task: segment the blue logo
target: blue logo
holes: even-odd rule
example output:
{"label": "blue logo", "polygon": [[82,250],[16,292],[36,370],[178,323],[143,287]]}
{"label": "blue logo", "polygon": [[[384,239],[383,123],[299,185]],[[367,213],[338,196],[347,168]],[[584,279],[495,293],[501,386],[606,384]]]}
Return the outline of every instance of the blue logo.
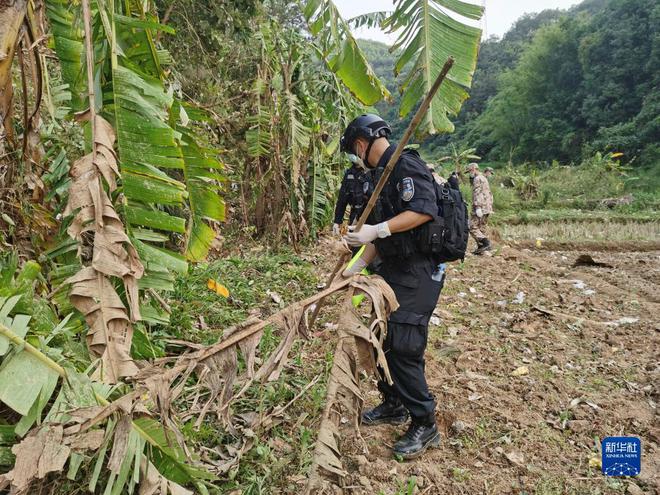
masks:
{"label": "blue logo", "polygon": [[637,476],[641,471],[641,442],[639,438],[635,437],[608,437],[603,439],[601,444],[602,458],[602,472],[607,476]]}

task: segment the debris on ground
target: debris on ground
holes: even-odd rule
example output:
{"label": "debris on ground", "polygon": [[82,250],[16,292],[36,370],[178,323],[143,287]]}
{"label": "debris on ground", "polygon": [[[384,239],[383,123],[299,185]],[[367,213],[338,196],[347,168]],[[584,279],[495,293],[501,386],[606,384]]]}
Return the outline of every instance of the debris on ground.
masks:
{"label": "debris on ground", "polygon": [[[438,402],[438,425],[445,424],[444,416],[453,418],[445,425],[441,446],[410,462],[400,463],[391,456],[391,446],[406,428],[393,426],[361,427],[362,438],[342,445],[342,453],[351,458],[365,454],[369,462],[347,475],[344,493],[353,495],[394,494],[411,479],[423,477],[425,487],[414,493],[457,495],[462,494],[583,494],[660,493],[660,431],[657,426],[657,405],[660,398],[658,355],[660,334],[660,252],[600,251],[598,261],[613,267],[595,272],[590,266],[571,266],[580,253],[569,249],[551,251],[504,248],[494,257],[468,257],[462,270],[448,265],[446,282],[438,308],[451,314],[451,323],[430,328],[426,362],[428,383]],[[600,472],[600,439],[621,434],[640,437],[643,445],[642,474],[628,485],[605,477]],[[379,397],[372,380],[362,383],[367,408],[376,404]],[[512,285],[534,304],[529,311],[524,304],[510,304]],[[367,476],[371,482],[369,490],[359,484],[359,476]],[[475,287],[481,297],[475,297],[468,288]]]}
{"label": "debris on ground", "polygon": [[575,267],[587,266],[591,266],[609,268],[614,268],[611,264],[595,261],[591,255],[585,254],[581,254],[576,260],[572,266]]}

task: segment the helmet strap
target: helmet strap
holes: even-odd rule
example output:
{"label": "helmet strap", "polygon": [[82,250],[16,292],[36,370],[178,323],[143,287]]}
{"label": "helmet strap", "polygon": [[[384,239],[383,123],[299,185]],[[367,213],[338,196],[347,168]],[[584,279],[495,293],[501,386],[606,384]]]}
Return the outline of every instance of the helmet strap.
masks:
{"label": "helmet strap", "polygon": [[378,137],[375,137],[370,140],[366,150],[365,157],[363,161],[368,166],[370,166],[369,161],[369,155],[373,144],[377,138]]}

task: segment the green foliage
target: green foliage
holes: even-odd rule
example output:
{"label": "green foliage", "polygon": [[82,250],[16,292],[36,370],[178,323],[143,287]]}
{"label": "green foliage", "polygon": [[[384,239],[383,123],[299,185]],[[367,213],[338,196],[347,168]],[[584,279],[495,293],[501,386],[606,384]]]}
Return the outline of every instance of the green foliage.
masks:
{"label": "green foliage", "polygon": [[15,457],[11,451],[11,447],[16,439],[15,434],[11,425],[0,425],[0,470],[11,467],[14,463]]}
{"label": "green foliage", "polygon": [[452,144],[450,146],[451,150],[451,154],[437,158],[438,163],[449,162],[453,170],[459,173],[463,173],[465,167],[468,163],[480,160],[480,156],[474,154],[476,150],[475,148],[471,148],[460,151]]}
{"label": "green foliage", "polygon": [[21,296],[16,296],[12,298],[0,298],[0,322],[4,327],[0,333],[0,354],[3,358],[0,373],[0,401],[8,406],[23,417],[13,430],[20,435],[24,435],[36,421],[41,419],[42,413],[54,391],[57,384],[59,376],[57,372],[29,352],[18,348],[10,353],[12,341],[4,333],[4,328],[9,328],[15,335],[25,340],[29,329],[30,316],[22,314],[15,314],[13,318],[9,317]]}
{"label": "green foliage", "polygon": [[[203,343],[213,343],[221,337],[220,330],[243,321],[257,309],[263,318],[287,304],[313,294],[319,281],[314,264],[289,251],[272,251],[258,247],[243,246],[243,254],[191,267],[190,272],[177,283],[172,299],[172,318],[164,338],[177,337]],[[322,339],[296,342],[291,352],[292,360],[276,381],[253,385],[232,406],[236,414],[268,414],[275,407],[287,404],[313,379],[321,377],[283,416],[283,420],[267,432],[260,430],[254,432],[254,443],[241,460],[223,479],[214,483],[222,492],[240,489],[242,493],[268,493],[269,487],[288,486],[287,491],[296,490],[289,477],[305,472],[311,461],[314,434],[310,431],[323,408],[325,395],[325,379],[330,367],[323,354],[328,348]],[[190,445],[216,449],[220,446],[231,445],[237,440],[209,415],[198,429],[194,425],[196,418],[192,418],[181,428]],[[271,328],[266,328],[257,351],[258,359],[265,360],[278,345],[280,338]],[[209,277],[228,287],[230,295],[227,300],[206,287]],[[281,297],[282,303],[275,302],[277,296]]]}
{"label": "green foliage", "polygon": [[375,28],[379,28],[386,19],[391,16],[391,12],[385,11],[376,11],[378,12],[373,12],[362,14],[347,20],[348,25],[353,29],[358,29],[362,27]]}
{"label": "green foliage", "polygon": [[[325,53],[329,44],[337,50],[337,39],[344,40],[342,48],[344,53],[336,66],[346,67],[352,78],[348,82],[340,75],[351,91],[355,92],[355,72],[362,74],[370,50],[382,51],[374,61],[374,70],[368,72],[368,80],[384,79],[385,84],[380,84],[382,96],[388,96],[388,88],[394,87],[391,75],[387,74],[393,68],[395,77],[406,70],[406,75],[400,84],[401,97],[396,100],[400,117],[406,117],[417,107],[429,90],[449,56],[453,56],[456,61],[445,82],[440,88],[419,130],[419,136],[454,131],[448,115],[456,115],[467,95],[475,68],[481,30],[470,25],[465,21],[481,19],[483,7],[471,3],[454,0],[439,0],[401,1],[395,2],[395,10],[389,15],[383,12],[376,12],[358,17],[350,21],[353,26],[378,26],[385,30],[399,33],[399,38],[389,51],[396,53],[396,59],[392,59],[378,44],[362,41],[355,45],[347,24],[339,17],[331,1],[310,0],[306,2],[305,13],[310,23],[310,30],[320,41]],[[355,93],[362,102],[373,105],[382,98],[372,91],[373,98],[365,98]],[[385,118],[394,125],[397,119],[384,110],[382,103],[378,108]],[[365,80],[358,85],[364,89],[369,87]],[[351,53],[346,53],[349,42],[351,47]],[[383,65],[383,59],[393,62]],[[359,57],[353,56],[352,52],[359,52]]]}
{"label": "green foliage", "polygon": [[[623,165],[610,154],[597,153],[578,165],[564,166],[555,161],[550,167],[539,167],[528,164],[513,166],[501,166],[495,163],[495,175],[490,181],[494,202],[495,215],[492,220],[497,223],[536,223],[564,220],[573,222],[588,221],[616,221],[654,222],[660,219],[657,213],[660,202],[658,194],[658,165],[650,168],[635,168]],[[608,208],[600,202],[607,198],[619,198],[631,194],[632,203]],[[469,202],[470,194],[467,184],[462,192]]]}
{"label": "green foliage", "polygon": [[[452,143],[461,148],[474,146],[477,134],[473,135],[475,118],[483,112],[488,102],[497,92],[499,78],[503,72],[514,67],[521,55],[532,39],[534,34],[540,27],[557,19],[562,13],[558,10],[545,10],[539,13],[525,15],[516,21],[512,28],[500,39],[494,36],[482,41],[479,50],[478,61],[474,76],[469,99],[464,103],[458,116],[454,122],[457,131],[452,134],[441,134],[427,139],[423,144],[420,151],[429,161],[434,161],[438,154],[448,154],[448,143]],[[470,140],[465,139],[470,134]]]}
{"label": "green foliage", "polygon": [[308,23],[310,32],[318,40],[320,54],[329,67],[356,98],[366,105],[372,105],[383,98],[389,98],[389,92],[376,75],[352,34],[349,26],[346,21],[342,18],[332,0],[307,0],[303,10],[303,14]]}
{"label": "green foliage", "polygon": [[310,179],[310,192],[309,209],[310,227],[312,232],[316,232],[329,223],[334,209],[333,195],[332,192],[338,190],[339,186],[339,182],[338,177],[334,175],[331,168],[320,166],[321,160],[315,160],[310,163],[309,175]]}
{"label": "green foliage", "polygon": [[416,108],[429,91],[449,56],[454,57],[455,63],[433,101],[421,124],[419,135],[434,134],[441,132],[451,132],[455,129],[447,115],[457,115],[463,102],[468,96],[466,89],[470,87],[476,64],[478,49],[482,31],[467,24],[465,20],[479,20],[483,14],[483,6],[456,0],[401,0],[396,2],[393,14],[383,22],[383,27],[392,32],[402,31],[391,50],[401,50],[394,67],[395,75],[401,73],[408,65],[412,64],[401,86],[402,96],[399,113],[403,118]]}
{"label": "green foliage", "polygon": [[519,195],[515,189],[511,188],[498,187],[494,182],[491,182],[491,191],[493,194],[493,207],[496,212],[501,212],[514,209],[522,203]]}
{"label": "green foliage", "polygon": [[[486,112],[479,117],[480,126],[486,130],[492,153],[501,159],[510,157],[549,161],[556,158],[564,162],[580,153],[581,140],[575,136],[579,126],[579,104],[574,94],[580,83],[580,69],[577,57],[578,52],[577,33],[580,21],[566,20],[541,29],[523,55],[515,70],[505,73],[501,79],[501,90],[491,101]],[[567,100],[569,90],[572,97]]]}
{"label": "green foliage", "polygon": [[[216,342],[219,337],[219,329],[226,328],[245,320],[254,308],[262,308],[267,312],[277,310],[279,306],[267,292],[271,291],[279,293],[284,305],[315,293],[318,280],[310,264],[290,252],[271,253],[266,251],[218,260],[211,263],[194,265],[186,276],[177,280],[173,297],[171,321],[166,333],[173,336],[207,344]],[[226,300],[207,288],[208,279],[213,279],[227,287],[231,296]],[[201,326],[198,319],[201,315],[205,326]]]}
{"label": "green foliage", "polygon": [[[168,233],[186,234],[185,251],[191,260],[203,259],[216,233],[206,222],[223,220],[225,208],[220,197],[210,188],[219,178],[216,171],[222,166],[207,150],[199,146],[193,131],[184,129],[189,119],[182,106],[163,85],[163,64],[171,63],[170,54],[157,48],[153,38],[156,31],[172,31],[158,24],[147,5],[116,4],[112,5],[98,3],[92,19],[95,36],[95,105],[107,119],[114,123],[117,139],[122,191],[126,199],[123,214],[127,229],[147,267],[147,276],[142,282],[142,287],[163,288],[162,283],[152,280],[155,273],[161,280],[168,271],[185,269],[185,261],[175,253],[167,250]],[[62,75],[72,91],[73,110],[83,110],[87,92],[83,56],[83,38],[80,6],[56,1],[49,4],[47,11],[54,32],[55,48],[62,65]],[[79,96],[83,94],[83,103],[76,103]],[[189,215],[183,214],[184,207],[190,211]]]}
{"label": "green foliage", "polygon": [[313,234],[326,223],[331,212],[335,181],[340,167],[337,139],[347,115],[357,111],[358,105],[331,70],[319,70],[320,63],[318,50],[306,42],[299,31],[271,19],[255,35],[255,40],[259,45],[258,78],[253,82],[250,94],[253,102],[250,116],[246,119],[249,126],[245,134],[249,159],[241,176],[244,213],[259,234],[268,233],[280,239],[285,229],[294,241],[301,235]]}
{"label": "green foliage", "polygon": [[644,163],[652,163],[659,158],[656,140],[659,131],[657,86],[660,81],[660,53],[654,45],[660,18],[660,6],[649,0],[609,0],[585,12],[584,8],[576,7],[571,15],[541,27],[523,52],[517,65],[500,76],[498,90],[483,113],[470,123],[465,138],[491,159],[571,162],[590,156],[597,151],[624,153],[626,161],[638,160]]}
{"label": "green foliage", "polygon": [[550,198],[550,204],[565,204],[570,202],[573,207],[588,207],[590,201],[597,201],[604,198],[621,196],[624,192],[626,172],[618,163],[609,157],[598,154],[586,160],[579,166],[561,166],[557,164],[543,172],[539,180],[541,195]]}
{"label": "green foliage", "polygon": [[84,67],[84,54],[82,22],[79,10],[70,9],[70,2],[63,0],[51,0],[46,3],[46,12],[51,24],[52,38],[59,60],[63,78],[68,86],[72,110],[76,112],[83,111],[87,106],[86,83]]}
{"label": "green foliage", "polygon": [[190,261],[200,261],[205,259],[216,236],[215,230],[207,224],[207,220],[220,222],[225,220],[225,205],[218,192],[218,183],[224,180],[224,176],[219,173],[225,166],[215,158],[212,150],[204,148],[198,144],[192,130],[181,126],[177,129],[181,134],[182,151],[184,164],[184,181],[189,192],[189,204],[191,220],[187,237],[186,256]]}
{"label": "green foliage", "polygon": [[[34,426],[51,422],[66,423],[72,411],[92,406],[107,405],[109,399],[117,398],[122,392],[122,387],[113,389],[100,383],[93,383],[86,373],[91,367],[89,355],[77,348],[77,339],[73,338],[81,323],[71,314],[60,321],[50,303],[40,292],[45,287],[39,264],[29,261],[17,272],[17,255],[5,254],[0,264],[1,293],[0,298],[0,401],[14,412],[8,415],[6,407],[0,414],[0,469],[10,468],[13,463],[10,446],[24,436]],[[146,456],[166,478],[202,489],[201,483],[212,478],[211,474],[190,465],[182,447],[174,440],[174,434],[153,418],[146,417],[135,420],[128,436],[128,447],[119,471],[115,473],[101,470],[106,461],[105,455],[117,421],[110,419],[105,426],[105,445],[86,460],[89,465],[81,477],[78,472],[84,457],[73,452],[68,475],[71,480],[83,477],[92,491],[99,483],[105,486],[106,493],[121,493],[125,487],[134,486],[138,479],[142,459]],[[36,313],[34,308],[48,307],[48,316],[43,309]],[[1,294],[13,294],[9,298]]]}

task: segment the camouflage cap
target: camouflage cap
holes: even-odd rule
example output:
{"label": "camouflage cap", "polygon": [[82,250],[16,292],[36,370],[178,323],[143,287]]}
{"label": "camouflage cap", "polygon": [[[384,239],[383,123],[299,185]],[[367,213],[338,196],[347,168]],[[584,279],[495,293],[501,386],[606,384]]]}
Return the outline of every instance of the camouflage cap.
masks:
{"label": "camouflage cap", "polygon": [[489,172],[494,175],[494,169],[491,167],[486,167],[484,170],[484,172]]}

